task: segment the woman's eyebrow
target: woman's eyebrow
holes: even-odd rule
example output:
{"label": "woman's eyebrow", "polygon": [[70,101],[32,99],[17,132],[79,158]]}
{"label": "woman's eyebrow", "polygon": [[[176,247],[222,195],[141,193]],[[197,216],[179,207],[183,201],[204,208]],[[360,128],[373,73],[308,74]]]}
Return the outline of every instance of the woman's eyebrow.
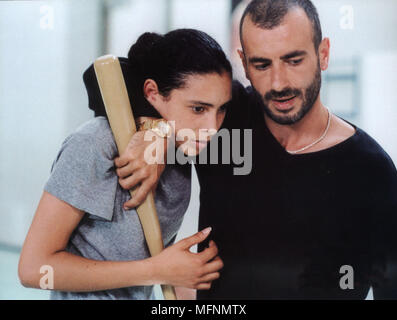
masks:
{"label": "woman's eyebrow", "polygon": [[196,100],[190,100],[189,103],[194,104],[206,106],[210,107],[214,107],[214,105],[210,103],[205,102]]}

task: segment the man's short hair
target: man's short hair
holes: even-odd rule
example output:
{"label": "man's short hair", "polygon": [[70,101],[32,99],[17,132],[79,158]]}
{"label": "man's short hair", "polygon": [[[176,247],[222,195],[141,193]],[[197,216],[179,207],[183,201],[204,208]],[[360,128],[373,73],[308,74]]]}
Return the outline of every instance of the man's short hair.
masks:
{"label": "man's short hair", "polygon": [[272,29],[280,25],[286,14],[292,9],[299,8],[303,9],[311,22],[313,27],[313,40],[315,48],[317,51],[322,40],[322,32],[318,13],[316,8],[310,0],[253,0],[246,8],[240,22],[240,39],[243,46],[242,29],[244,20],[248,16],[255,25],[264,29]]}

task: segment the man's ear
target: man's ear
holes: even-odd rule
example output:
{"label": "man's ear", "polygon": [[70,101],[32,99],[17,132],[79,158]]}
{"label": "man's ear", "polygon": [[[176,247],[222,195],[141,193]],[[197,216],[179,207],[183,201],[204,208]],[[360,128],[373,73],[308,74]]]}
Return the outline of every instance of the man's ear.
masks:
{"label": "man's ear", "polygon": [[330,50],[330,42],[329,38],[324,38],[320,44],[319,47],[318,51],[319,57],[320,67],[322,71],[328,70],[327,69],[329,64]]}
{"label": "man's ear", "polygon": [[239,55],[243,65],[245,73],[247,79],[250,80],[249,77],[248,73],[248,69],[246,60],[245,55],[242,49],[237,49],[237,51]]}

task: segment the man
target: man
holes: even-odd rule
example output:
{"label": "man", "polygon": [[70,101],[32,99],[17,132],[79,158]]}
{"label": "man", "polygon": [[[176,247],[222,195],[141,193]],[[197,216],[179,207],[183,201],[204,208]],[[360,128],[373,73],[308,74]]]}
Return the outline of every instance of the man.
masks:
{"label": "man", "polygon": [[[198,293],[198,299],[364,299],[372,286],[375,298],[397,298],[397,216],[397,173],[392,161],[379,145],[361,129],[335,116],[320,100],[321,72],[327,69],[330,53],[330,40],[322,37],[317,10],[309,0],[254,0],[248,6],[241,21],[240,30],[243,49],[240,56],[252,88],[247,91],[236,84],[233,98],[234,102],[227,115],[223,127],[228,128],[252,128],[252,172],[246,176],[233,176],[232,165],[197,165],[201,189],[199,229],[210,225],[213,229],[212,237],[218,245],[224,264],[224,269],[219,280],[213,283],[211,290]],[[127,159],[126,153],[120,159]]]}

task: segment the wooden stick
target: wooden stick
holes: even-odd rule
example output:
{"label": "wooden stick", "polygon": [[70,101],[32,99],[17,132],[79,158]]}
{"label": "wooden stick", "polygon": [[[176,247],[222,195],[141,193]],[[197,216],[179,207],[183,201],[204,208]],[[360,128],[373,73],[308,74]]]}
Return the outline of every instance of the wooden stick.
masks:
{"label": "wooden stick", "polygon": [[[112,131],[118,148],[119,154],[123,153],[133,135],[136,131],[136,127],[131,106],[118,57],[107,55],[97,59],[94,63],[94,67],[98,83],[110,125]],[[153,193],[150,191],[145,201],[140,205],[136,209],[141,223],[147,244],[151,255],[153,256],[158,254],[162,251],[164,247],[161,230],[154,201]],[[163,285],[162,289],[165,300],[176,300],[175,289],[171,286]],[[134,190],[130,190],[131,198],[134,194]]]}

